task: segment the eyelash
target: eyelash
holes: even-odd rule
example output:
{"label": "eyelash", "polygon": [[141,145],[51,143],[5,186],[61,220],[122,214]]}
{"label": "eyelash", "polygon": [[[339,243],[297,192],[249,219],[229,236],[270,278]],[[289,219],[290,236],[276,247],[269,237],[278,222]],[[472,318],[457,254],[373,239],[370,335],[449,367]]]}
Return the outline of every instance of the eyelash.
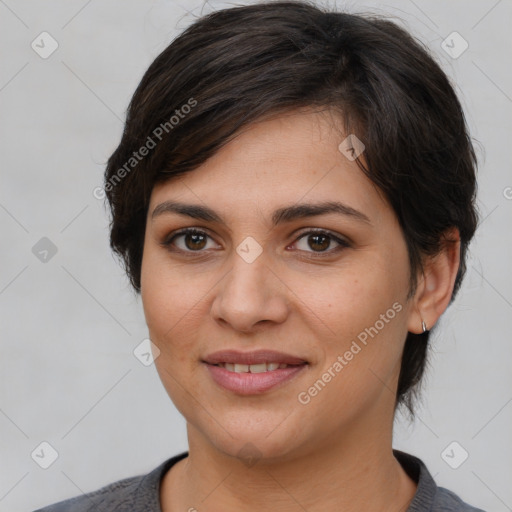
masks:
{"label": "eyelash", "polygon": [[[339,244],[336,248],[324,251],[301,251],[311,254],[313,258],[321,258],[330,256],[342,250],[350,247],[350,244],[346,241],[336,236],[330,232],[320,229],[314,229],[301,233],[293,243],[294,244],[300,240],[310,235],[323,235],[329,238]],[[192,257],[196,254],[200,254],[207,251],[201,250],[195,251],[178,249],[172,248],[174,241],[180,236],[189,234],[194,235],[204,235],[210,238],[212,238],[207,232],[194,228],[185,228],[177,232],[173,233],[160,244],[171,252],[180,252],[187,255],[187,257]]]}

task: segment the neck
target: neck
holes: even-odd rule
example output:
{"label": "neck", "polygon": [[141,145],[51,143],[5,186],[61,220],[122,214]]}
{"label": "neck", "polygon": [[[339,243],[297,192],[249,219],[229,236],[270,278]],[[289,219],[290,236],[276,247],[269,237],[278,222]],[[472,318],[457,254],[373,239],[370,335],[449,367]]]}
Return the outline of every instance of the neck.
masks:
{"label": "neck", "polygon": [[163,512],[172,512],[180,510],[202,511],[221,510],[228,512],[238,510],[252,511],[271,510],[275,512],[295,512],[301,509],[310,512],[332,510],[351,512],[363,510],[384,511],[388,510],[405,511],[412,500],[417,487],[392,454],[392,419],[387,428],[373,429],[372,435],[356,426],[333,439],[325,439],[310,450],[303,448],[278,460],[266,457],[245,464],[237,458],[225,454],[214,447],[195,429],[189,425],[189,456],[176,464],[164,477],[161,493]]}

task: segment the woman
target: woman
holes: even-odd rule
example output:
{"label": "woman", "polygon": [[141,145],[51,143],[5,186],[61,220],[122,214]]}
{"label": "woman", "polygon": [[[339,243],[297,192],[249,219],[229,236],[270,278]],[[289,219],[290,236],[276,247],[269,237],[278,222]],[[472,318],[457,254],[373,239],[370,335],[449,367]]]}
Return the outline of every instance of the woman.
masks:
{"label": "woman", "polygon": [[446,76],[421,45],[394,23],[376,18],[323,11],[305,2],[272,2],[218,11],[197,21],[163,51],[146,72],[131,101],[122,140],[108,162],[104,187],[112,211],[111,246],[123,259],[133,288],[141,294],[157,369],[169,396],[187,421],[189,451],[168,460],[147,475],[134,477],[41,510],[248,511],[274,510],[477,511],[449,490],[438,487],[421,459],[392,448],[392,426],[397,406],[414,412],[414,398],[424,370],[430,333],[460,287],[465,270],[466,251],[478,223],[474,205],[476,161],[461,106]]}

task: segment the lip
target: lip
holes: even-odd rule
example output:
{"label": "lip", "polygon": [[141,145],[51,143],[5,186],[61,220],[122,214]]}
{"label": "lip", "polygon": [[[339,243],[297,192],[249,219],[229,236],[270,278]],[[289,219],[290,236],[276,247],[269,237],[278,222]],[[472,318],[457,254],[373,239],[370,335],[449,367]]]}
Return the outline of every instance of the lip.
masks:
{"label": "lip", "polygon": [[215,366],[211,364],[205,363],[210,375],[215,383],[227,390],[240,395],[255,395],[263,393],[282,385],[288,382],[298,374],[302,372],[307,368],[308,364],[302,364],[260,373],[236,373],[219,366]]}
{"label": "lip", "polygon": [[[202,360],[214,382],[224,389],[240,395],[257,395],[282,386],[307,369],[309,363],[302,358],[288,354],[269,350],[259,350],[245,353],[235,350],[224,350],[210,354]],[[276,363],[294,365],[289,367],[258,373],[238,373],[230,371],[220,366],[214,366],[220,363],[244,364],[248,365],[266,363]]]}
{"label": "lip", "polygon": [[205,357],[202,361],[210,365],[222,363],[243,364],[252,365],[250,364],[273,363],[280,363],[292,365],[302,365],[307,362],[306,360],[289,354],[268,350],[260,350],[249,352],[242,352],[235,350],[225,350],[221,351],[215,352]]}

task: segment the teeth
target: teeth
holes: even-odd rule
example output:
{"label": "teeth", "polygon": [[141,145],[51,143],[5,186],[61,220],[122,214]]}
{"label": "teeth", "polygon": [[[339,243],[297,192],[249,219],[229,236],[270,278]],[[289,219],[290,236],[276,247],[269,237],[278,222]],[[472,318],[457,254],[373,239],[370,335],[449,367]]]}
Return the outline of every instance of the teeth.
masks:
{"label": "teeth", "polygon": [[266,372],[267,370],[267,364],[265,363],[260,363],[262,364],[258,364],[250,365],[250,372],[253,373],[259,373]]}
{"label": "teeth", "polygon": [[289,366],[284,363],[262,363],[250,365],[243,364],[223,363],[219,363],[218,366],[222,367],[229,371],[237,373],[262,373],[268,371],[273,371],[279,369],[287,368]]}

